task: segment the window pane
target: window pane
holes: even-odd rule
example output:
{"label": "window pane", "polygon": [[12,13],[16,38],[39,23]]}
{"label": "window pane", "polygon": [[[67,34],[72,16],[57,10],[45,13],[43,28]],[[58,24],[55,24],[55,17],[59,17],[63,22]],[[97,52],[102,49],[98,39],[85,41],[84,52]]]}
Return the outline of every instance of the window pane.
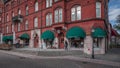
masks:
{"label": "window pane", "polygon": [[55,23],[59,22],[58,21],[58,10],[55,10]]}
{"label": "window pane", "polygon": [[81,7],[79,7],[81,6],[77,7],[77,20],[80,20],[81,18]]}
{"label": "window pane", "polygon": [[20,23],[18,23],[18,31],[20,31]]}
{"label": "window pane", "polygon": [[75,21],[75,8],[72,8],[71,11],[71,20],[74,21]]}
{"label": "window pane", "polygon": [[50,1],[50,6],[52,6],[52,0],[48,0]]}
{"label": "window pane", "polygon": [[101,4],[102,3],[98,2],[96,4],[96,17],[101,17]]}
{"label": "window pane", "polygon": [[12,24],[12,32],[14,32],[14,24]]}
{"label": "window pane", "polygon": [[36,2],[35,5],[35,11],[38,11],[38,2]]}
{"label": "window pane", "polygon": [[34,26],[35,28],[38,27],[38,18],[35,18],[34,21]]}
{"label": "window pane", "polygon": [[50,16],[46,15],[46,26],[50,25],[49,24],[49,17]]}
{"label": "window pane", "polygon": [[59,22],[62,22],[62,9],[59,9]]}
{"label": "window pane", "polygon": [[52,14],[50,14],[50,25],[52,25]]}
{"label": "window pane", "polygon": [[25,30],[28,30],[28,21],[26,21],[25,26]]}
{"label": "window pane", "polygon": [[49,7],[49,0],[46,0],[46,7]]}

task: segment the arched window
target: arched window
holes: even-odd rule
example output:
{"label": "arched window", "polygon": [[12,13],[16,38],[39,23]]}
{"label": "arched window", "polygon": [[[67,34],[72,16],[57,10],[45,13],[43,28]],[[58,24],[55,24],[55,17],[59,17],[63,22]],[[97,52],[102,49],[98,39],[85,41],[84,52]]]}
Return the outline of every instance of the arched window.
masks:
{"label": "arched window", "polygon": [[12,24],[12,32],[14,32],[14,24]]}
{"label": "arched window", "polygon": [[52,13],[48,13],[46,16],[46,26],[51,26],[52,24]]}
{"label": "arched window", "polygon": [[6,17],[7,23],[9,21],[9,17],[7,13]]}
{"label": "arched window", "polygon": [[30,14],[29,13],[29,9],[27,5],[26,7],[26,15]]}
{"label": "arched window", "polygon": [[26,20],[25,25],[25,30],[28,30],[28,20]]}
{"label": "arched window", "polygon": [[14,12],[12,10],[12,17],[14,17]]}
{"label": "arched window", "polygon": [[21,11],[22,10],[18,9],[18,15],[21,15]]}
{"label": "arched window", "polygon": [[38,26],[38,18],[36,18],[38,17],[34,18],[34,28],[37,28]]}
{"label": "arched window", "polygon": [[20,31],[20,23],[18,23],[18,31]]}
{"label": "arched window", "polygon": [[96,17],[99,18],[101,17],[101,2],[96,2]]}
{"label": "arched window", "polygon": [[46,0],[46,8],[49,7],[53,6],[52,5],[52,0]]}
{"label": "arched window", "polygon": [[73,6],[75,7],[71,8],[71,20],[73,21],[82,19],[81,18],[81,6]]}
{"label": "arched window", "polygon": [[35,12],[38,11],[38,2],[36,0],[35,5]]}
{"label": "arched window", "polygon": [[59,8],[55,10],[55,20],[54,18],[55,22],[55,23],[62,22],[63,17],[61,16],[63,16],[62,13],[62,8]]}
{"label": "arched window", "polygon": [[8,34],[9,29],[8,31],[9,27],[7,25],[6,27],[6,31]]}

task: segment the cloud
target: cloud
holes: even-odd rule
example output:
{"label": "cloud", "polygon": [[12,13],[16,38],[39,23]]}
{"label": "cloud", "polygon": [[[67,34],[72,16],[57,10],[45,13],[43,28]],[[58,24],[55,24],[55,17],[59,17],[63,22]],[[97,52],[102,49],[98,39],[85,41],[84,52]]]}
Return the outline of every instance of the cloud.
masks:
{"label": "cloud", "polygon": [[118,4],[116,5],[111,5],[109,8],[109,20],[111,21],[115,21],[117,16],[120,14],[120,9]]}

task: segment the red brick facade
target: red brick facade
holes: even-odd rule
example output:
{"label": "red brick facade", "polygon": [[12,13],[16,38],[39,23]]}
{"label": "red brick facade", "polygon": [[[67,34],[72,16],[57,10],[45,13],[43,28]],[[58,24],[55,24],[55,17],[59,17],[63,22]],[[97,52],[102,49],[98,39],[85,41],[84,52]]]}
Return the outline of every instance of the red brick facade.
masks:
{"label": "red brick facade", "polygon": [[[21,34],[26,33],[28,33],[31,38],[31,31],[36,29],[40,29],[40,34],[41,34],[47,30],[52,30],[50,31],[57,30],[61,30],[60,33],[61,31],[64,35],[65,38],[66,34],[66,31],[67,31],[71,28],[77,26],[81,28],[85,31],[87,36],[90,36],[91,34],[92,28],[97,27],[98,27],[102,28],[107,31],[108,29],[108,0],[60,0],[56,2],[53,1],[52,6],[47,8],[46,7],[46,0],[20,0],[22,2],[19,4],[18,5],[17,0],[11,0],[10,1],[4,4],[4,10],[2,14],[2,20],[5,20],[0,23],[1,24],[2,22],[2,31],[3,35],[12,35],[12,23],[13,25],[12,18],[12,12],[14,12],[14,16],[17,16],[18,14],[18,9],[22,10],[21,11],[21,15],[23,16],[23,22],[19,23],[21,24],[20,31],[18,31],[18,23],[16,23],[14,27],[15,29],[16,34],[16,38],[18,38]],[[80,5],[81,7],[81,19],[76,21],[71,21],[71,8],[76,5]],[[58,8],[62,8],[62,22],[56,24],[54,21],[55,17],[54,19],[55,13],[55,9],[57,9]],[[96,18],[96,2],[100,2],[101,4],[101,16],[100,18]],[[46,17],[47,13],[52,13],[52,25],[50,26],[46,26]],[[34,18],[37,17],[38,17],[38,28],[34,28]],[[35,8],[34,5],[36,1],[38,1],[39,8],[37,12],[35,12]],[[28,20],[29,24],[28,30],[25,30],[25,21]],[[29,14],[27,15],[25,14],[26,10],[25,12],[26,4],[29,8],[29,11],[28,9]],[[56,31],[55,33],[54,31],[55,37],[59,37],[59,35]],[[59,48],[64,48],[64,46],[61,42]],[[9,17],[9,21],[6,21],[6,15],[10,16]],[[9,28],[8,33],[6,31],[6,26],[10,27]],[[12,1],[14,1],[15,2],[12,8],[11,4],[12,3]],[[67,29],[65,30],[63,30],[64,26]],[[61,38],[63,36],[60,36],[60,40]]]}

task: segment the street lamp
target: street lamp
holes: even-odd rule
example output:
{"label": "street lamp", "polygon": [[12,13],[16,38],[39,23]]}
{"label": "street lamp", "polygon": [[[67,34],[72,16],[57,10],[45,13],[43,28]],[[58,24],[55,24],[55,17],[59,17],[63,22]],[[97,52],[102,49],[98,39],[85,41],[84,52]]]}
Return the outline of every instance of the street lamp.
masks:
{"label": "street lamp", "polygon": [[[94,39],[93,37],[92,46],[92,53],[91,58],[94,59]],[[96,32],[94,31],[96,30],[92,29],[92,33]]]}

